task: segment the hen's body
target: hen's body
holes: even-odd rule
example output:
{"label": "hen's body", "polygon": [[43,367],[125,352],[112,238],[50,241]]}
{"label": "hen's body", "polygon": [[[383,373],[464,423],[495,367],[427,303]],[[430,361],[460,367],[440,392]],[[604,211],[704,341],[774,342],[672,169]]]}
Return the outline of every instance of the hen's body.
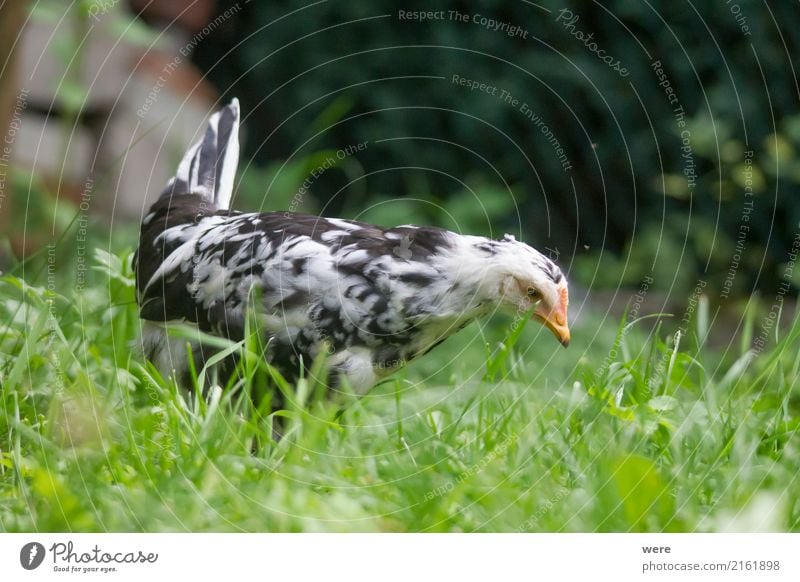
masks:
{"label": "hen's body", "polygon": [[[346,374],[356,389],[368,389],[382,376],[422,354],[486,310],[470,288],[459,284],[465,257],[458,258],[458,235],[440,229],[403,226],[386,230],[365,223],[286,213],[240,213],[200,209],[195,196],[181,196],[159,200],[143,221],[142,239],[153,243],[139,246],[137,276],[141,318],[155,322],[181,321],[195,323],[202,331],[236,340],[243,337],[245,311],[249,295],[259,298],[259,323],[271,342],[268,357],[284,374],[295,376],[301,363],[310,364],[322,348],[328,350],[333,371]],[[181,370],[180,353],[167,350],[163,334],[156,328],[145,343],[146,353],[152,360],[172,356],[172,367]]]}

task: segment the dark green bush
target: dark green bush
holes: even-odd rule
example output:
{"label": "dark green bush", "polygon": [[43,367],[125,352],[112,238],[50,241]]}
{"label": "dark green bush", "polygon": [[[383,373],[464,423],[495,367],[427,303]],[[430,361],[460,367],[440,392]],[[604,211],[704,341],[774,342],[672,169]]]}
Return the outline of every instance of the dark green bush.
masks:
{"label": "dark green bush", "polygon": [[[797,54],[799,30],[791,25],[795,9],[787,3],[762,4],[741,0],[735,15],[731,3],[712,1],[649,4],[613,0],[602,3],[508,2],[329,2],[311,5],[282,1],[244,4],[200,45],[195,59],[227,96],[239,95],[247,115],[247,155],[257,165],[304,157],[323,149],[335,150],[366,141],[369,147],[356,155],[360,172],[326,171],[311,186],[318,210],[355,215],[367,204],[398,198],[420,198],[413,211],[423,219],[447,222],[447,215],[435,210],[437,204],[475,216],[483,232],[519,231],[538,246],[559,250],[562,259],[583,281],[610,285],[637,281],[650,272],[664,274],[655,284],[669,289],[677,272],[690,285],[700,276],[719,290],[731,266],[744,203],[743,152],[753,150],[754,211],[732,293],[748,293],[756,284],[773,289],[779,282],[800,217],[800,162],[793,151],[800,141],[797,81],[788,55]],[[521,27],[527,38],[490,30],[470,19],[476,14]],[[444,10],[444,19],[421,22],[398,19],[398,10]],[[681,134],[689,129],[695,186],[687,189]],[[268,188],[269,180],[259,189],[264,208],[276,208],[292,195]],[[453,74],[498,88],[495,96],[452,83]],[[671,104],[651,63],[658,60],[679,102]],[[521,111],[524,102],[552,132],[552,137]],[[599,59],[594,48],[618,61],[626,76]],[[483,218],[481,202],[491,199],[498,211]],[[449,18],[450,9],[469,15],[469,23]],[[680,128],[673,108],[682,106],[686,127]],[[503,89],[520,102],[515,106],[500,98]],[[569,28],[564,8],[580,17]],[[581,42],[578,32],[594,36]],[[219,11],[238,3],[227,0]]]}

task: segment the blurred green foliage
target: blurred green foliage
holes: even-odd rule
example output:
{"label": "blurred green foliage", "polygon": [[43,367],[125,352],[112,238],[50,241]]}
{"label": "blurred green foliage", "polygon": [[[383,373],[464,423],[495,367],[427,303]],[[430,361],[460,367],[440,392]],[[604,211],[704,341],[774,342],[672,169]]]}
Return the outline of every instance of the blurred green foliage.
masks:
{"label": "blurred green foliage", "polygon": [[[730,269],[744,201],[743,167],[745,150],[753,150],[754,213],[732,294],[747,294],[754,286],[775,287],[800,217],[800,183],[798,88],[789,55],[797,52],[800,30],[791,26],[796,8],[784,2],[768,6],[742,0],[739,21],[725,2],[663,3],[656,5],[613,0],[602,3],[512,2],[330,2],[304,5],[285,1],[246,4],[223,0],[218,9],[239,6],[199,47],[196,59],[227,97],[238,96],[245,106],[246,154],[260,168],[288,159],[284,172],[298,169],[291,162],[319,151],[369,142],[356,156],[361,167],[357,177],[339,169],[326,172],[312,184],[313,205],[329,214],[357,215],[364,207],[380,221],[432,220],[494,235],[503,230],[520,232],[537,246],[558,249],[563,262],[586,284],[609,286],[637,281],[653,272],[659,288],[685,288],[700,276],[718,290]],[[652,63],[659,59],[685,115],[697,180],[690,194],[683,171],[681,129]],[[301,174],[283,182],[270,179],[248,181],[251,199],[266,209],[281,209],[292,187],[305,179]],[[598,48],[619,59],[630,74],[621,77],[575,36],[575,30],[591,35]],[[475,14],[522,27],[528,38],[513,37],[471,21]],[[398,18],[398,10],[445,10],[443,19],[421,22]],[[563,149],[571,167],[566,171],[547,132],[523,113],[521,103],[539,116]],[[494,95],[452,83],[453,74],[499,88]],[[503,89],[520,102],[515,106],[499,98]],[[580,17],[569,29],[563,8]],[[451,9],[469,16],[467,23],[449,17]]]}

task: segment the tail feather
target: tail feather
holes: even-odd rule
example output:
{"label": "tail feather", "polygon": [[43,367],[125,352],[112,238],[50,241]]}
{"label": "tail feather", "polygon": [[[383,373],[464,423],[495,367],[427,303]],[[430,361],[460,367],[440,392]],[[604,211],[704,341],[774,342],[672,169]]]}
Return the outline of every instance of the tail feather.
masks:
{"label": "tail feather", "polygon": [[211,202],[219,209],[228,209],[230,204],[239,155],[239,146],[238,135],[240,119],[239,99],[234,98],[231,103],[212,115],[203,138],[188,149],[179,165],[175,176],[169,183],[163,195],[193,194],[201,196]]}

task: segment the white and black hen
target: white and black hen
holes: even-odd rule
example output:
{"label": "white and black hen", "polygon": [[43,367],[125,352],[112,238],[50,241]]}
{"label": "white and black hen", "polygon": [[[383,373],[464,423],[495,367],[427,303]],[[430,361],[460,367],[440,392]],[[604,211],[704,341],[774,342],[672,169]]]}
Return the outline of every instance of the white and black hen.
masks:
{"label": "white and black hen", "polygon": [[[470,322],[502,306],[523,315],[535,307],[534,315],[566,346],[570,339],[567,319],[568,287],[561,270],[543,254],[507,235],[500,240],[458,234],[438,228],[407,225],[387,229],[367,223],[283,212],[245,213],[229,210],[238,160],[239,104],[236,100],[212,116],[203,138],[188,150],[175,175],[142,221],[139,247],[134,260],[140,317],[148,321],[143,339],[145,353],[164,374],[186,374],[189,366],[184,340],[173,340],[166,332],[170,323],[188,323],[207,333],[239,341],[243,337],[248,297],[259,297],[258,321],[268,340],[267,357],[272,364],[290,378],[298,375],[301,365],[309,365],[323,348],[328,351],[333,380],[345,378],[356,391],[363,394],[385,375],[425,353]],[[194,355],[201,363],[210,354],[197,344]]]}

